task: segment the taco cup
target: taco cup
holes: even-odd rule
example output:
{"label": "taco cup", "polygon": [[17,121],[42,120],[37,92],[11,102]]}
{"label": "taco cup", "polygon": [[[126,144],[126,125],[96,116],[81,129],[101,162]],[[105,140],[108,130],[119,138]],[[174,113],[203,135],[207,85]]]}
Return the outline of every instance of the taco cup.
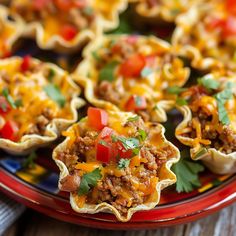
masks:
{"label": "taco cup", "polygon": [[189,57],[192,61],[192,66],[197,69],[209,70],[213,68],[220,68],[225,67],[231,70],[235,71],[236,67],[235,58],[236,46],[235,42],[236,34],[234,28],[236,21],[233,11],[235,2],[229,1],[223,1],[220,0],[216,1],[208,1],[191,7],[188,12],[179,16],[177,20],[177,25],[172,38],[172,43],[178,52],[183,55]]}
{"label": "taco cup", "polygon": [[175,22],[176,18],[181,14],[189,9],[189,7],[195,4],[200,1],[192,0],[171,0],[167,1],[163,0],[134,0],[130,0],[130,2],[136,3],[135,7],[138,14],[147,18],[152,18],[161,19],[168,22]]}
{"label": "taco cup", "polygon": [[60,132],[68,128],[72,123],[76,122],[78,116],[76,109],[82,106],[84,103],[82,99],[76,98],[80,93],[80,88],[75,85],[67,73],[55,65],[50,63],[45,63],[27,56],[23,58],[17,57],[12,57],[8,59],[2,59],[0,62],[0,72],[1,76],[0,85],[0,148],[8,152],[19,155],[27,153],[40,146],[45,146],[56,139],[60,136]]}
{"label": "taco cup", "polygon": [[207,167],[213,172],[220,174],[230,174],[236,172],[236,136],[235,123],[236,125],[235,106],[236,99],[235,94],[235,77],[221,77],[215,78],[210,74],[200,79],[198,85],[190,87],[178,95],[178,97],[186,101],[187,105],[177,106],[178,110],[183,114],[183,121],[177,126],[175,134],[178,140],[182,143],[190,147],[190,153],[193,160],[202,160]]}
{"label": "taco cup", "polygon": [[133,214],[138,211],[153,209],[158,203],[160,198],[161,190],[170,185],[175,183],[176,179],[175,175],[170,169],[173,163],[179,161],[179,150],[164,138],[164,127],[156,123],[144,123],[141,118],[131,113],[108,111],[90,107],[88,110],[88,116],[68,129],[64,134],[67,138],[53,150],[53,158],[60,169],[59,190],[70,192],[70,202],[73,209],[79,213],[87,213],[92,214],[100,212],[106,212],[113,213],[119,221],[128,222]]}
{"label": "taco cup", "polygon": [[6,57],[10,55],[17,41],[20,37],[22,34],[24,26],[23,21],[15,14],[10,14],[9,10],[5,7],[1,5],[0,6],[0,58],[2,58]]}
{"label": "taco cup", "polygon": [[27,26],[24,31],[24,36],[35,38],[39,47],[43,49],[52,49],[61,52],[74,52],[74,51],[82,48],[85,44],[105,30],[109,30],[115,28],[118,24],[118,18],[119,12],[124,10],[126,7],[126,1],[120,0],[113,1],[109,4],[103,0],[70,0],[66,1],[50,0],[41,2],[37,0],[32,1],[28,0],[24,2],[20,0],[12,0],[10,6],[10,10],[15,13],[21,16]]}
{"label": "taco cup", "polygon": [[152,36],[147,37],[143,36],[114,35],[112,36],[103,36],[98,38],[87,46],[84,51],[84,60],[78,66],[73,75],[75,81],[85,88],[85,98],[93,105],[107,109],[127,111],[132,111],[142,116],[144,120],[162,122],[167,120],[166,111],[170,109],[173,105],[173,101],[169,100],[164,100],[164,95],[163,91],[169,86],[175,86],[173,85],[183,86],[188,79],[190,71],[184,65],[183,61],[171,51],[171,47],[168,43],[156,38]]}

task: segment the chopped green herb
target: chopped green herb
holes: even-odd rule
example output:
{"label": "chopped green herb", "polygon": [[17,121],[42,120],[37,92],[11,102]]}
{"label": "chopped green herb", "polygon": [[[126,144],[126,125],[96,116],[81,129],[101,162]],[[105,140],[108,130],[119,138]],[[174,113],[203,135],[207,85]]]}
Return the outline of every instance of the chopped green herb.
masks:
{"label": "chopped green herb", "polygon": [[89,173],[83,175],[81,181],[80,186],[78,191],[78,195],[81,196],[81,195],[85,195],[89,192],[90,188],[95,187],[97,184],[98,180],[100,180],[102,178],[101,171],[99,168],[96,168],[96,169]]}
{"label": "chopped green herb", "polygon": [[125,159],[123,158],[119,160],[118,165],[118,169],[125,169],[129,166],[130,162],[130,159]]}
{"label": "chopped green herb", "polygon": [[211,90],[215,90],[219,88],[220,84],[220,82],[215,80],[211,77],[209,76],[205,76],[203,77],[198,79],[198,84],[202,85],[202,86],[211,91]]}
{"label": "chopped green herb", "polygon": [[118,137],[118,140],[122,142],[122,143],[126,149],[134,149],[138,147],[139,147],[139,140],[135,138],[130,138]]}
{"label": "chopped green herb", "polygon": [[121,141],[120,142],[124,145],[122,146],[126,149],[124,150],[130,150],[130,149],[132,150],[134,155],[137,155],[139,151],[140,147],[139,146],[139,140],[135,138],[127,138],[119,136],[113,135],[111,135],[112,141],[113,142]]}
{"label": "chopped green herb", "polygon": [[[10,94],[9,95],[9,91],[8,88],[4,88],[2,91],[2,95],[6,98],[7,101],[13,109],[15,109],[19,107],[20,106],[22,106],[22,101],[19,99],[15,101],[14,100]],[[6,110],[6,107],[5,108]]]}
{"label": "chopped green herb", "polygon": [[177,192],[189,192],[193,191],[193,189],[201,186],[201,182],[200,182],[198,174],[204,170],[204,166],[198,162],[194,161],[192,161],[189,157],[189,151],[187,157],[183,155],[187,152],[183,151],[185,152],[181,152],[181,157],[180,161],[172,166],[172,170],[173,170],[177,177],[176,188]]}
{"label": "chopped green herb", "polygon": [[178,95],[182,92],[186,91],[186,88],[182,88],[178,86],[173,86],[168,88],[167,87],[167,92],[170,94],[174,94]]}
{"label": "chopped green herb", "polygon": [[59,105],[60,107],[64,107],[66,100],[65,98],[60,91],[59,87],[57,85],[53,84],[49,84],[47,85],[43,88],[47,95]]}
{"label": "chopped green herb", "polygon": [[187,100],[186,100],[183,98],[178,97],[176,100],[176,103],[180,106],[187,105],[188,104]]}
{"label": "chopped green herb", "polygon": [[217,102],[218,109],[219,121],[224,125],[229,125],[230,122],[227,111],[225,108],[225,104],[227,101],[227,100],[231,99],[233,95],[232,88],[235,85],[232,83],[228,82],[225,89],[222,91],[218,93],[214,96],[216,98]]}
{"label": "chopped green herb", "polygon": [[138,131],[140,135],[140,139],[141,141],[145,141],[145,140],[147,136],[147,134],[144,130],[140,129]]}
{"label": "chopped green herb", "polygon": [[148,77],[149,75],[153,73],[153,70],[152,69],[148,67],[144,67],[141,72],[141,77],[144,78]]}
{"label": "chopped green herb", "polygon": [[13,99],[9,93],[9,92],[8,88],[5,88],[2,90],[2,94],[6,99],[12,108],[15,109],[17,108],[15,104]]}
{"label": "chopped green herb", "polygon": [[95,60],[100,60],[100,58],[97,52],[98,51],[94,51],[93,50],[92,55]]}
{"label": "chopped green herb", "polygon": [[18,99],[15,101],[15,105],[17,108],[23,106],[23,104],[22,99]]}
{"label": "chopped green herb", "polygon": [[55,74],[55,70],[51,68],[49,71],[48,77],[48,81],[53,82],[54,77],[56,73]]}
{"label": "chopped green herb", "polygon": [[105,80],[111,82],[115,79],[114,75],[114,71],[117,66],[119,63],[117,61],[113,61],[107,64],[100,70],[99,77],[99,81],[101,81]]}
{"label": "chopped green herb", "polygon": [[35,152],[31,152],[31,153],[25,160],[22,164],[23,167],[26,168],[35,168],[35,162],[34,162],[37,157],[36,153]]}
{"label": "chopped green herb", "polygon": [[136,121],[140,118],[137,114],[136,116],[128,118],[127,121],[130,122]]}
{"label": "chopped green herb", "polygon": [[108,146],[108,143],[104,140],[100,140],[99,143],[100,144],[104,146]]}

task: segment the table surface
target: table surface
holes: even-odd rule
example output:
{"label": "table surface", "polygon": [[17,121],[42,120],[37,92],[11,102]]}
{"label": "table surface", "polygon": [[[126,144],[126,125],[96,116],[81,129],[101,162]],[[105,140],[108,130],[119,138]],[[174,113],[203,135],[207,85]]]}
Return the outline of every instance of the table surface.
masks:
{"label": "table surface", "polygon": [[49,236],[70,236],[74,235],[85,236],[93,236],[91,235],[100,236],[128,236],[126,235],[135,236],[236,236],[236,203],[219,212],[207,217],[192,223],[167,228],[163,228],[155,230],[125,231],[119,231],[99,230],[88,228],[83,227],[59,221],[48,217],[31,210],[27,210],[6,232],[3,236],[40,236],[44,235]]}

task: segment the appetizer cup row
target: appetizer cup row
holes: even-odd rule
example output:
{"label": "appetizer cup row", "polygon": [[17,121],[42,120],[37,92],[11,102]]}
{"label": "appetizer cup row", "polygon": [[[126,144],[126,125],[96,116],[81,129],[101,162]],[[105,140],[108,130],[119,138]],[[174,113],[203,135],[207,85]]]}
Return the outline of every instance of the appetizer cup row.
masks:
{"label": "appetizer cup row", "polygon": [[[119,23],[119,13],[126,9],[127,5],[127,1],[123,0],[117,0],[109,3],[104,0],[70,0],[66,1],[50,0],[46,1],[38,0],[28,0],[24,1],[18,0],[11,0],[7,7],[0,5],[0,38],[3,44],[5,50],[3,56],[12,49],[17,40],[22,36],[24,37],[35,38],[36,41],[39,47],[43,49],[52,49],[56,51],[68,52],[72,52],[83,47],[88,42],[96,36],[101,34],[105,31],[113,29],[117,27]],[[9,21],[9,15],[12,19]]]}

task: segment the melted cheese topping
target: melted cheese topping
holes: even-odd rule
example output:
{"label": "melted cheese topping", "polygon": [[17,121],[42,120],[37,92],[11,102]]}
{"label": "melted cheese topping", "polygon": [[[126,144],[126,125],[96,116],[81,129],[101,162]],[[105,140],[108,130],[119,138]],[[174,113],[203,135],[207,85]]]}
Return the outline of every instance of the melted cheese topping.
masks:
{"label": "melted cheese topping", "polygon": [[[133,43],[129,43],[129,37],[123,37],[115,39],[109,38],[104,39],[103,45],[99,45],[98,49],[95,51],[99,58],[98,60],[94,59],[89,72],[89,78],[98,84],[99,73],[101,68],[106,65],[106,63],[113,61],[118,61],[119,64],[114,72],[115,79],[111,82],[113,87],[123,96],[118,106],[123,110],[125,110],[124,106],[130,96],[136,94],[134,95],[144,96],[150,103],[150,111],[158,101],[162,100],[164,96],[164,91],[167,87],[176,85],[181,86],[185,83],[188,78],[188,73],[183,63],[179,58],[172,56],[167,48],[156,44],[147,38],[143,38],[137,36]],[[143,77],[140,76],[135,78],[126,78],[119,74],[119,65],[123,63],[126,59],[121,57],[119,53],[114,52],[114,47],[119,47],[120,44],[125,48],[127,44],[127,58],[129,54],[129,47],[134,48],[134,53],[138,53],[144,57],[146,61],[146,64],[144,68],[147,68],[151,71]],[[109,55],[109,62],[107,56],[107,55]],[[169,57],[171,59],[164,59]]]}
{"label": "melted cheese topping", "polygon": [[[127,185],[122,183],[122,178],[127,175],[126,169],[119,169],[117,163],[111,162],[105,164],[96,160],[96,150],[95,146],[93,150],[93,156],[88,158],[87,154],[92,151],[90,150],[83,154],[86,158],[86,162],[79,162],[72,168],[76,169],[78,175],[82,177],[86,173],[91,172],[97,168],[101,170],[102,179],[98,180],[98,184],[104,180],[113,177],[121,180],[121,184],[119,184],[120,190],[117,196],[117,202],[122,201],[126,201],[126,207],[132,207],[133,203],[137,200],[134,195],[134,190],[141,198],[146,198],[145,202],[156,201],[157,197],[156,191],[156,187],[159,180],[158,174],[150,173],[150,176],[145,178],[143,174],[147,171],[144,165],[148,163],[148,159],[139,154],[130,158],[129,168],[130,170],[129,178],[131,187],[127,187]],[[124,124],[130,116],[123,116],[119,113],[108,113],[108,127],[112,128],[117,134],[130,137],[130,133],[135,133],[132,126],[124,127]],[[67,146],[67,150],[73,150],[73,144],[77,145],[76,141],[80,135],[80,132],[85,133],[88,131],[93,131],[88,122],[86,117],[67,131],[63,133],[68,139]],[[91,189],[89,194],[82,196],[77,196],[77,194],[73,193],[77,204],[79,207],[83,207],[85,203],[97,204],[98,202],[100,192],[99,188],[96,186]],[[160,148],[167,145],[161,134],[161,128],[160,133],[156,132],[150,132],[150,136],[146,140],[149,144]],[[104,181],[104,185],[108,182]],[[72,173],[75,170],[71,169]],[[141,141],[140,145],[142,145]]]}
{"label": "melted cheese topping", "polygon": [[[9,112],[3,116],[5,120],[12,120],[16,122],[19,127],[19,131],[17,136],[19,140],[23,135],[28,133],[37,123],[37,119],[42,115],[46,116],[50,123],[51,119],[57,118],[72,119],[73,115],[70,109],[70,102],[73,95],[68,95],[68,91],[75,91],[67,81],[66,74],[64,75],[55,74],[55,82],[58,81],[57,87],[58,85],[61,93],[65,96],[66,102],[65,106],[62,108],[54,101],[48,96],[43,88],[50,83],[44,75],[44,71],[48,71],[47,65],[40,64],[34,63],[33,67],[41,67],[37,73],[32,72],[28,71],[23,74],[20,72],[21,60],[15,59],[8,63],[0,63],[0,73],[2,77],[0,81],[0,91],[3,91],[3,89],[8,89],[10,95],[13,99],[15,101],[19,99],[22,101],[22,106],[15,109],[11,108]],[[46,113],[51,113],[47,115],[43,115]]]}
{"label": "melted cheese topping", "polygon": [[[202,138],[202,132],[203,128],[200,120],[203,118],[195,116],[200,113],[199,111],[203,112],[208,118],[204,124],[204,130],[210,133],[216,131],[219,133],[223,133],[223,127],[224,125],[220,122],[219,117],[217,102],[216,98],[212,96],[208,95],[199,95],[198,98],[190,102],[189,107],[195,114],[191,121],[191,127],[188,127],[184,130],[182,130],[182,133],[190,133],[194,129],[196,133],[196,137],[193,140],[193,144],[195,147],[201,144],[205,146],[211,145],[211,140]],[[226,111],[230,122],[229,126],[232,131],[236,132],[236,126],[235,128],[236,122],[236,98],[234,95],[233,98],[226,101],[224,105]],[[193,92],[194,91],[190,89],[182,93],[183,97],[187,96],[191,98]],[[209,117],[211,118],[209,121]]]}
{"label": "melted cheese topping", "polygon": [[[195,47],[199,49],[203,57],[211,57],[215,58],[224,63],[228,67],[235,69],[235,56],[236,48],[235,39],[235,35],[231,37],[225,37],[223,26],[224,25],[223,21],[227,20],[230,14],[226,8],[226,1],[218,1],[214,0],[203,4],[199,4],[199,8],[197,8],[198,13],[198,17],[195,19],[194,24],[190,27],[188,31],[185,31],[184,35],[178,40],[181,45],[186,45],[186,43]],[[188,20],[186,20],[184,24],[188,25]],[[228,24],[234,24],[233,22]]]}
{"label": "melted cheese topping", "polygon": [[[62,27],[65,25],[73,26],[76,31],[77,29],[77,35],[81,31],[88,28],[92,28],[92,25],[94,21],[93,19],[95,15],[94,10],[92,7],[91,2],[84,1],[85,5],[80,8],[78,7],[73,7],[69,10],[64,9],[64,10],[58,8],[57,5],[52,2],[45,4],[44,8],[40,10],[36,10],[31,0],[13,0],[10,7],[12,12],[16,13],[20,15],[28,22],[39,22],[42,26],[44,30],[43,35],[43,41],[46,42],[54,36],[56,35],[60,35],[63,37]],[[86,11],[86,7],[92,8],[89,13],[85,13]],[[72,37],[72,39],[65,39],[71,41],[76,37]]]}

